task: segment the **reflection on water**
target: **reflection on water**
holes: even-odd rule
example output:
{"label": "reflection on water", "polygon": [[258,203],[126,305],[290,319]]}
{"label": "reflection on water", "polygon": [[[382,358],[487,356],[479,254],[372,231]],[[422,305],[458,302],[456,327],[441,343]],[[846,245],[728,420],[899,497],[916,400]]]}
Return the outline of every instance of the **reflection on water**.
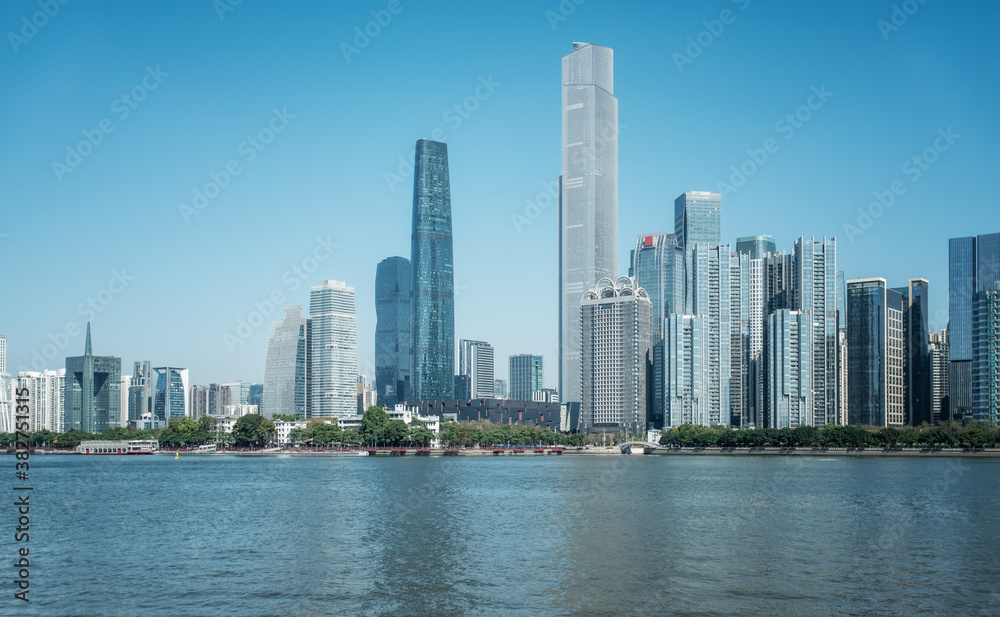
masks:
{"label": "reflection on water", "polygon": [[[1000,614],[1000,531],[1000,462],[955,460],[679,457],[377,458],[77,457],[32,458],[32,603],[12,614],[39,615],[570,615],[832,615]],[[3,544],[9,557],[15,550],[9,537]]]}

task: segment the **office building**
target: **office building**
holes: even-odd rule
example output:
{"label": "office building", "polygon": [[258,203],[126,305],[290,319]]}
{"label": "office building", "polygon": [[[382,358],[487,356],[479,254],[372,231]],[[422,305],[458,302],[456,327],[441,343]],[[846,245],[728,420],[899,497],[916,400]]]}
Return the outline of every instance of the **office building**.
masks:
{"label": "office building", "polygon": [[580,298],[601,279],[617,277],[618,199],[618,102],[614,95],[613,72],[613,50],[602,46],[578,42],[573,44],[573,51],[562,58],[562,156],[559,203],[559,388],[563,400],[578,408],[582,399],[580,379],[581,361]]}
{"label": "office building", "polygon": [[[307,418],[307,408],[310,403],[309,364],[311,352],[311,321],[302,317],[303,306],[291,306],[286,308],[284,319],[272,323],[268,341],[264,371],[264,382],[261,395],[260,406],[263,415],[268,418],[273,418],[275,414],[284,415],[297,415],[301,418]],[[209,404],[209,413],[212,414],[217,406]]]}
{"label": "office building", "polygon": [[975,293],[992,289],[1000,280],[1000,232],[977,236],[953,238],[949,240],[949,335],[950,367],[949,384],[949,412],[952,419],[961,420],[972,417],[973,363],[972,334],[972,300]]}
{"label": "office building", "polygon": [[494,398],[501,399],[507,399],[508,392],[507,381],[503,379],[494,379]]}
{"label": "office building", "polygon": [[410,261],[403,257],[390,257],[381,261],[377,266],[375,284],[376,322],[375,343],[376,390],[379,405],[390,407],[408,400],[410,382],[411,274]]}
{"label": "office building", "polygon": [[751,260],[749,254],[736,252],[730,255],[729,263],[730,275],[729,305],[730,367],[729,379],[730,403],[730,425],[734,427],[747,427],[753,424],[754,410],[750,400],[756,391],[751,385],[752,370],[751,333],[751,323],[754,312],[751,307],[752,294],[751,273]]}
{"label": "office building", "polygon": [[357,386],[357,413],[363,415],[364,411],[373,406],[377,406],[377,391],[367,380],[364,376],[359,375]]}
{"label": "office building", "polygon": [[420,138],[416,143],[411,250],[411,325],[410,398],[414,401],[450,399],[454,396],[455,359],[454,312],[454,272],[449,168],[447,144]]}
{"label": "office building", "polygon": [[459,344],[459,374],[470,378],[472,398],[493,398],[495,389],[493,348],[487,342],[465,339],[460,339]]}
{"label": "office building", "polygon": [[849,423],[883,427],[899,427],[905,423],[904,402],[904,342],[903,317],[905,302],[902,294],[887,287],[885,279],[879,277],[847,281],[848,341],[848,399]]}
{"label": "office building", "polygon": [[310,349],[308,382],[310,395],[310,403],[307,409],[307,418],[331,418],[354,415],[357,408],[357,341],[355,307],[355,290],[342,281],[325,280],[310,289]]}
{"label": "office building", "polygon": [[623,431],[630,435],[645,434],[648,418],[648,374],[652,368],[652,305],[644,289],[636,285],[634,278],[621,277],[616,280],[604,279],[586,293],[580,303],[582,343],[580,386],[582,394],[580,431],[590,433]]}
{"label": "office building", "polygon": [[917,426],[934,421],[931,409],[931,373],[929,352],[928,307],[928,281],[924,279],[911,279],[906,287],[894,289],[903,296],[904,302],[903,326],[904,330],[904,416],[906,425]]}
{"label": "office building", "polygon": [[692,305],[690,314],[705,317],[708,357],[707,371],[708,375],[706,401],[710,425],[730,425],[732,416],[730,391],[732,362],[731,347],[731,254],[729,245],[714,246],[698,242],[688,252],[691,264],[690,275],[690,294]]}
{"label": "office building", "polygon": [[509,392],[509,399],[522,401],[533,400],[533,393],[544,388],[543,371],[543,356],[527,354],[517,354],[509,357],[508,368]]}
{"label": "office building", "polygon": [[454,378],[454,397],[458,400],[469,400],[473,398],[472,393],[471,377],[468,375],[456,375]]}
{"label": "office building", "polygon": [[836,424],[838,419],[838,384],[837,357],[839,336],[837,304],[837,252],[836,239],[822,240],[800,238],[795,244],[793,283],[794,293],[792,310],[811,313],[813,328],[811,359],[813,363],[811,374],[815,409],[813,414],[814,426],[821,427],[827,424]]}
{"label": "office building", "polygon": [[209,386],[193,385],[190,386],[190,392],[189,396],[191,417],[196,420],[202,416],[209,414]]}
{"label": "office building", "polygon": [[153,414],[153,399],[154,377],[151,362],[147,361],[135,361],[133,373],[130,379],[128,391],[128,422],[133,423],[141,418],[145,414]]}
{"label": "office building", "polygon": [[638,285],[647,291],[653,306],[654,359],[652,372],[650,422],[655,426],[662,426],[664,413],[663,386],[664,362],[664,331],[666,316],[683,311],[684,297],[684,253],[674,234],[661,232],[656,234],[640,235],[631,254],[629,276],[634,276]]}
{"label": "office building", "polygon": [[781,309],[770,314],[766,323],[767,341],[764,354],[766,380],[764,386],[765,404],[763,428],[781,429],[815,425],[813,414],[816,408],[813,399],[811,372],[813,363],[810,357],[813,347],[811,339],[814,333],[811,313]]}
{"label": "office building", "polygon": [[169,367],[154,367],[155,385],[153,396],[153,414],[154,422],[160,426],[167,426],[172,419],[182,419],[190,416],[189,370],[185,368]]}
{"label": "office building", "polygon": [[88,321],[84,355],[79,357],[66,357],[65,398],[65,430],[75,429],[91,433],[100,433],[119,424],[121,399],[120,393],[121,359],[117,357],[93,355],[92,351],[90,323]]}
{"label": "office building", "polygon": [[998,412],[1000,405],[1000,326],[1000,314],[1000,281],[991,289],[979,291],[972,296],[972,413],[975,421],[997,426]]}
{"label": "office building", "polygon": [[752,259],[762,259],[765,255],[776,252],[776,245],[774,239],[768,235],[758,235],[738,238],[736,244],[736,252],[742,254],[746,254]]}
{"label": "office building", "polygon": [[545,402],[558,403],[559,401],[558,390],[553,388],[543,388],[532,393],[532,400],[536,402]]}
{"label": "office building", "polygon": [[837,395],[837,412],[836,425],[848,425],[848,361],[847,304],[846,277],[844,271],[839,271],[836,278],[837,292],[837,318],[838,330],[837,353],[837,374],[838,378]]}
{"label": "office building", "polygon": [[721,194],[701,191],[690,191],[682,194],[675,199],[674,210],[675,234],[677,243],[686,250],[692,249],[696,244],[721,245]]}

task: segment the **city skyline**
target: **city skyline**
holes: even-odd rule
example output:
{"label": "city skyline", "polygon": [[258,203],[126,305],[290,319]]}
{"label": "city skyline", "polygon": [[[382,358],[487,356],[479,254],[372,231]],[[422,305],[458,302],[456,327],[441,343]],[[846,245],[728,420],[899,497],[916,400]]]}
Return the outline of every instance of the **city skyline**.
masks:
{"label": "city skyline", "polygon": [[[344,111],[369,136],[350,157],[327,142],[344,125],[315,119],[337,99],[311,100],[302,89],[310,64],[284,77],[254,54],[248,67],[213,73],[177,51],[166,52],[160,34],[145,42],[131,33],[120,44],[136,50],[137,65],[117,59],[112,69],[85,83],[53,62],[84,27],[62,15],[16,52],[16,61],[2,70],[16,83],[26,83],[33,71],[46,71],[47,82],[64,84],[79,101],[68,113],[55,113],[52,85],[30,97],[2,102],[9,116],[24,119],[10,136],[27,147],[21,157],[2,156],[11,202],[23,202],[0,226],[0,257],[6,265],[0,283],[36,300],[0,307],[9,343],[10,372],[58,368],[81,347],[85,317],[93,316],[105,350],[128,361],[149,357],[161,365],[189,367],[195,382],[262,381],[268,329],[287,305],[306,304],[308,286],[330,277],[357,287],[359,369],[374,377],[374,269],[380,259],[406,251],[410,176],[399,168],[416,139],[442,129],[452,150],[456,235],[456,320],[456,336],[478,336],[497,342],[497,359],[526,352],[546,357],[546,385],[557,385],[555,266],[556,205],[535,212],[526,205],[554,199],[549,189],[558,175],[558,59],[576,39],[615,49],[616,93],[621,105],[621,208],[617,235],[619,276],[637,234],[670,228],[669,201],[685,190],[715,191],[771,135],[782,147],[741,187],[723,197],[723,242],[758,233],[771,235],[783,251],[800,235],[839,238],[838,265],[850,279],[879,276],[898,286],[915,276],[930,280],[929,325],[937,330],[946,324],[947,240],[993,231],[975,226],[991,212],[984,185],[997,125],[984,108],[996,86],[970,80],[983,70],[985,39],[959,46],[949,28],[973,15],[966,8],[943,12],[929,5],[886,41],[876,25],[889,9],[852,3],[823,14],[859,41],[851,54],[879,60],[849,76],[822,47],[829,35],[817,37],[813,66],[788,57],[753,74],[754,86],[736,70],[749,38],[792,31],[797,45],[821,28],[814,8],[795,18],[765,6],[733,7],[738,20],[680,71],[674,60],[717,14],[695,6],[654,9],[667,29],[653,42],[640,24],[608,25],[609,6],[585,5],[554,27],[541,10],[515,3],[511,9],[538,37],[513,58],[504,58],[470,33],[450,31],[447,40],[473,43],[466,57],[428,82],[404,114],[390,104],[389,87],[358,80],[358,68],[387,63],[393,88],[427,76],[431,68],[413,69],[444,49],[416,50],[412,59],[396,54],[443,10],[406,8],[385,32],[348,63],[336,48],[322,61],[349,83],[375,85],[370,114],[352,102]],[[312,27],[301,20],[291,23],[266,8],[243,6],[220,22],[211,11],[165,15],[150,7],[113,12],[99,5],[79,8],[99,29],[110,31],[151,18],[190,24],[196,34],[193,49],[216,51],[259,35],[261,24],[271,22],[279,39]],[[176,208],[221,169],[248,135],[289,122],[253,163],[217,197],[186,222]],[[51,240],[44,250],[57,258],[79,248],[80,230],[96,245],[82,274],[56,287],[22,273],[40,259],[37,237]],[[546,306],[530,325],[517,315],[507,323],[490,304],[495,285],[514,285],[527,262],[540,274],[528,287]],[[60,182],[50,166],[108,114],[116,128]],[[371,17],[363,9],[313,9],[346,40]],[[834,94],[793,133],[773,129],[776,120],[808,103],[823,86]],[[199,122],[169,138],[194,117],[188,94],[207,87],[211,110],[226,118],[218,128]],[[104,229],[65,210],[43,230],[28,214],[72,202],[92,220],[114,219],[117,224]],[[143,83],[156,86],[127,118],[109,110],[109,102]],[[951,146],[915,181],[901,166],[936,143]],[[957,187],[966,191],[965,215],[926,223]],[[244,337],[238,326],[268,302],[274,288],[286,297]],[[908,53],[937,55],[924,76],[900,72]],[[247,82],[238,102],[218,94],[208,77]],[[873,202],[875,191],[896,204],[868,223],[856,210]],[[671,96],[669,114],[652,113],[677,88],[701,89],[697,103]],[[251,244],[264,219],[272,235],[264,251],[240,250],[240,243]],[[349,188],[335,193],[318,171],[332,164]],[[494,8],[478,8],[500,33],[516,26]],[[504,248],[504,260],[480,250],[476,229]],[[647,58],[659,58],[660,86],[643,80]],[[102,186],[120,186],[149,207],[132,216],[137,199],[105,193]],[[529,140],[518,163],[507,162],[515,138]],[[227,274],[222,279],[205,277],[197,264],[209,261]],[[49,344],[58,354],[38,368],[32,361]],[[19,23],[22,6],[6,5],[5,23]],[[778,42],[754,50],[758,60],[782,50]],[[78,58],[82,66],[104,62],[101,51]],[[937,139],[951,127],[961,136],[953,145]],[[898,177],[907,192],[884,196]],[[912,258],[884,260],[919,245]],[[122,158],[148,159],[147,172]],[[365,230],[377,231],[383,242],[363,240]],[[150,321],[171,324],[160,332],[148,327]],[[498,188],[496,170],[513,182]],[[308,235],[301,220],[319,221]],[[738,103],[723,101],[731,92],[741,92]],[[177,245],[190,246],[190,256],[176,254]],[[913,92],[932,93],[928,100],[914,100]],[[296,46],[279,58],[299,57]],[[481,319],[498,326],[473,327]]]}

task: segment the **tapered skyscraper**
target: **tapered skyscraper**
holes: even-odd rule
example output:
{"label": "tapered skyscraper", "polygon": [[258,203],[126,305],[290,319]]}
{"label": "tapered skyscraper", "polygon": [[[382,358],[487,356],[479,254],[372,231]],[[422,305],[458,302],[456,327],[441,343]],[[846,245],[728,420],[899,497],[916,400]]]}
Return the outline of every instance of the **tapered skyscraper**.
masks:
{"label": "tapered skyscraper", "polygon": [[617,278],[618,150],[618,102],[613,93],[613,52],[610,48],[584,43],[574,43],[572,52],[562,58],[562,168],[559,209],[559,284],[560,326],[559,339],[560,397],[563,402],[577,403],[581,401],[580,385],[581,355],[580,298],[602,278]]}
{"label": "tapered skyscraper", "polygon": [[454,398],[455,339],[454,334],[454,277],[449,170],[446,144],[421,138],[416,144],[411,249],[411,394],[410,399],[414,401],[446,400]]}

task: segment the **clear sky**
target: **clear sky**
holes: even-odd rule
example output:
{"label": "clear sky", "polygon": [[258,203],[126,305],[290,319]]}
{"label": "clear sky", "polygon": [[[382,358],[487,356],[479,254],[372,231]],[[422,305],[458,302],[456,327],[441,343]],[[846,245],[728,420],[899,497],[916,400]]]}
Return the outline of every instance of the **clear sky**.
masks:
{"label": "clear sky", "polygon": [[[686,190],[723,191],[723,239],[767,233],[788,251],[798,236],[838,236],[840,268],[851,278],[883,276],[895,287],[916,276],[930,279],[932,328],[946,326],[947,238],[1000,231],[994,188],[998,158],[996,2],[900,1],[893,25],[893,2],[864,0],[822,3],[731,0],[627,3],[598,0],[470,2],[299,2],[211,0],[51,3],[49,18],[36,0],[8,0],[0,4],[0,81],[0,191],[0,332],[8,333],[10,370],[63,367],[65,356],[82,354],[86,317],[93,316],[94,353],[121,356],[126,373],[135,359],[190,368],[192,383],[262,379],[268,329],[287,304],[308,304],[308,286],[322,279],[342,279],[357,290],[359,369],[374,376],[374,275],[378,260],[410,252],[414,140],[443,134],[450,151],[456,275],[456,336],[494,343],[498,377],[506,377],[509,354],[543,354],[548,387],[557,385],[557,210],[547,193],[560,172],[561,58],[577,40],[613,47],[620,114],[619,272],[625,274],[636,235],[673,228],[673,199]],[[896,182],[897,196],[870,221],[857,214]],[[196,207],[194,193],[214,180],[224,186]],[[743,163],[752,174],[722,188]],[[239,331],[240,318],[257,325]],[[268,311],[272,293],[281,305]]]}

